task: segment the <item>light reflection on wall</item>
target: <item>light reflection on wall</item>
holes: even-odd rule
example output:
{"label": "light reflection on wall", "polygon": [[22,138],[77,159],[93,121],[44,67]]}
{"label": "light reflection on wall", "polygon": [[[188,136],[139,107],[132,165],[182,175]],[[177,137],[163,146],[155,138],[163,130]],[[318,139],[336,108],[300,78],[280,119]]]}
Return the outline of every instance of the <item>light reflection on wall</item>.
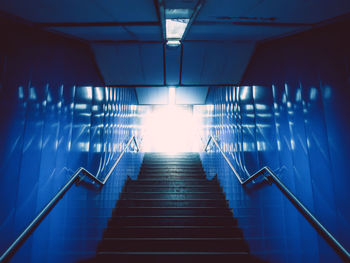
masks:
{"label": "light reflection on wall", "polygon": [[[328,229],[338,237],[342,234],[336,227],[341,221],[336,213],[341,207],[335,199],[334,182],[332,178],[332,161],[330,154],[331,142],[327,132],[326,117],[330,113],[324,111],[324,99],[331,93],[329,85],[325,87],[322,95],[322,88],[311,85],[290,85],[286,83],[278,86],[215,87],[210,89],[207,100],[208,105],[199,105],[194,108],[195,115],[202,120],[201,136],[207,140],[209,135],[214,136],[237,171],[244,179],[264,166],[269,166],[277,175],[316,216]],[[238,218],[238,222],[250,247],[252,253],[272,262],[340,262],[334,252],[290,203],[275,187],[259,184],[242,187],[215,146],[211,145],[209,152],[201,154],[202,163],[209,179],[217,175],[230,206]],[[343,223],[340,229],[346,229],[348,225]]]}
{"label": "light reflection on wall", "polygon": [[[4,251],[19,234],[69,179],[78,167],[84,167],[103,180],[133,134],[140,142],[141,120],[147,109],[138,105],[134,90],[126,88],[79,86],[62,85],[58,86],[46,84],[41,86],[23,85],[0,95],[0,117],[2,121],[0,132],[2,140],[0,150],[1,181],[0,192],[5,202],[0,202],[0,251]],[[132,144],[121,160],[105,186],[96,192],[91,184],[87,187],[72,187],[16,254],[10,262],[75,262],[96,252],[96,247],[114,207],[125,181],[129,177],[136,179],[144,153],[137,153]],[[66,251],[82,251],[73,255]],[[90,220],[93,216],[97,221]]]}

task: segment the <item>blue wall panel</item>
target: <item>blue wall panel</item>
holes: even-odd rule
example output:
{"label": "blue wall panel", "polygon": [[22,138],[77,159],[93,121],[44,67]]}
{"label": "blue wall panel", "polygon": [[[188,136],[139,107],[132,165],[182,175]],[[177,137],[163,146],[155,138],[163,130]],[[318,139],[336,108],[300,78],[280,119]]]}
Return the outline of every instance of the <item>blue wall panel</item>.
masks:
{"label": "blue wall panel", "polygon": [[[11,189],[12,194],[4,197],[12,205],[2,202],[1,242],[3,251],[26,226],[43,207],[68,180],[76,169],[83,166],[102,179],[124,148],[130,136],[140,134],[135,125],[140,122],[140,110],[137,105],[134,89],[120,88],[67,87],[52,88],[48,85],[42,88],[31,87],[24,94],[28,94],[18,104],[18,110],[23,110],[22,103],[26,104],[23,131],[19,137],[9,136],[5,139],[12,141],[20,138],[23,142],[20,153],[11,158],[19,158],[17,174],[10,173],[13,181],[5,180],[1,187],[1,193],[8,194],[7,189]],[[94,256],[97,245],[118,198],[127,176],[136,178],[142,159],[142,153],[127,152],[106,185],[101,190],[89,183],[85,186],[73,187],[54,209],[15,256],[11,262],[23,262],[25,257],[27,262],[47,262],[49,258],[54,262],[75,262],[78,258]],[[12,164],[2,163],[4,167]]]}
{"label": "blue wall panel", "polygon": [[[350,39],[347,33],[350,21],[344,21],[287,38],[264,43],[258,47],[247,71],[241,87],[211,87],[206,106],[198,106],[196,110],[205,122],[203,136],[214,135],[242,177],[246,178],[247,175],[266,165],[272,168],[279,177],[340,242],[349,250],[350,246],[349,231],[350,221],[348,201],[350,196],[347,188],[349,184],[347,157],[350,153],[350,128],[348,103],[350,99],[349,85]],[[221,184],[249,243],[252,252],[274,262],[340,262],[339,257],[275,187],[262,184],[253,184],[244,188],[239,185],[221,155],[212,147],[210,153],[202,153],[202,160],[209,177],[217,174]]]}
{"label": "blue wall panel", "polygon": [[[211,88],[207,102],[212,105],[197,106],[196,111],[204,120],[205,136],[212,134],[218,139],[221,146],[240,174],[244,178],[261,167],[266,165],[272,168],[283,181],[320,220],[331,231],[336,235],[336,215],[334,211],[337,204],[334,200],[335,193],[331,191],[334,184],[329,176],[330,170],[330,158],[323,155],[328,146],[324,123],[322,105],[311,99],[316,98],[314,89],[308,89],[305,93],[307,97],[303,99],[303,90],[301,86],[283,86],[221,87]],[[238,219],[252,252],[266,259],[276,262],[317,261],[330,262],[336,262],[340,260],[332,250],[280,192],[276,187],[258,184],[243,188],[239,183],[220,154],[212,146],[212,152],[202,154],[203,163],[209,178],[217,174],[230,205]],[[314,149],[311,142],[315,144]]]}
{"label": "blue wall panel", "polygon": [[[82,43],[57,36],[7,21],[0,20],[0,32],[4,37],[0,45],[1,72],[0,77],[0,178],[1,182],[0,189],[0,238],[0,254],[4,251],[44,206],[68,180],[76,169],[83,166],[103,180],[107,172],[121,152],[132,135],[140,136],[139,126],[142,110],[138,107],[134,89],[104,87],[96,70],[89,47]],[[101,190],[87,181],[82,185],[71,189],[19,250],[10,262],[75,262],[79,259],[91,257],[96,251],[96,247],[121,191],[127,176],[136,178],[143,155],[130,150],[125,155],[105,186]]]}
{"label": "blue wall panel", "polygon": [[[327,226],[349,250],[350,240],[344,233],[348,233],[350,219],[347,201],[350,197],[349,193],[345,188],[350,185],[347,169],[346,157],[350,154],[350,141],[347,135],[350,131],[349,115],[350,109],[347,105],[350,98],[349,87],[349,71],[350,53],[348,48],[350,41],[347,31],[350,24],[349,17],[339,22],[307,32],[261,45],[258,49],[246,73],[244,83],[248,84],[279,85],[283,83],[289,87],[296,87],[300,90],[296,94],[299,108],[303,110],[304,129],[305,137],[303,147],[310,167],[304,166],[309,172],[310,176],[300,177],[304,183],[306,178],[313,191],[309,192],[313,197],[314,205],[313,209]],[[303,200],[310,203],[310,197]],[[299,171],[303,167],[299,165]],[[307,193],[304,191],[303,196]]]}

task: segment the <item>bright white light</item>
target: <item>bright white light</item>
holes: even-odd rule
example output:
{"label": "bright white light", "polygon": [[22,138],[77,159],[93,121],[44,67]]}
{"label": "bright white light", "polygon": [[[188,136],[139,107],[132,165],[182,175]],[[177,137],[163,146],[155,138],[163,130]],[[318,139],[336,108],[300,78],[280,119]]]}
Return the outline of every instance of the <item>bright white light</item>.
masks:
{"label": "bright white light", "polygon": [[184,33],[188,24],[189,20],[190,19],[166,19],[166,39],[169,40],[173,39],[174,40],[181,40]]}
{"label": "bright white light", "polygon": [[249,110],[254,110],[254,109],[253,105],[249,104],[247,104],[246,106],[245,104],[245,109],[251,111]]}
{"label": "bright white light", "polygon": [[95,99],[98,101],[102,101],[103,99],[103,92],[102,88],[96,87],[95,86],[94,91]]}
{"label": "bright white light", "polygon": [[261,110],[261,111],[269,109],[268,108],[268,106],[264,104],[256,103],[258,104],[255,104],[256,111],[257,110]]}
{"label": "bright white light", "polygon": [[168,104],[171,105],[175,105],[176,101],[175,92],[176,92],[175,87],[169,87],[169,97]]}
{"label": "bright white light", "polygon": [[167,40],[167,45],[171,47],[176,47],[180,45],[181,44],[180,40]]}
{"label": "bright white light", "polygon": [[248,91],[249,87],[245,86],[244,87],[240,87],[242,90],[240,94],[240,98],[241,100],[245,100],[248,99]]}
{"label": "bright white light", "polygon": [[78,96],[81,96],[79,97],[89,100],[93,99],[92,98],[92,87],[90,86],[82,86],[77,88],[77,92]]}
{"label": "bright white light", "polygon": [[198,134],[198,128],[199,121],[192,115],[192,108],[181,106],[170,105],[166,106],[161,106],[155,107],[151,113],[146,116],[144,126],[144,139],[142,143],[142,147],[145,152],[164,152],[173,154],[179,152],[195,152],[200,150],[200,142]]}
{"label": "bright white light", "polygon": [[78,110],[86,110],[87,109],[87,105],[85,104],[78,104],[78,102],[75,106],[75,109]]}

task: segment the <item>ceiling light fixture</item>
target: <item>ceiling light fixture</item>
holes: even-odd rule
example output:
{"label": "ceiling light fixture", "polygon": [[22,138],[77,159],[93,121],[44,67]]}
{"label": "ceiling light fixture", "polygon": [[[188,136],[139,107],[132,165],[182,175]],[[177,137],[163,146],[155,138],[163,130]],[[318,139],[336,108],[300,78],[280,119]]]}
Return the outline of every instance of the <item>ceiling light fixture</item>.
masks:
{"label": "ceiling light fixture", "polygon": [[180,40],[167,40],[167,45],[171,47],[176,47],[180,45],[181,44]]}
{"label": "ceiling light fixture", "polygon": [[191,10],[187,9],[166,9],[165,11],[166,17],[165,21],[167,45],[172,46],[178,46],[181,44],[181,40],[185,32],[187,27],[190,20]]}
{"label": "ceiling light fixture", "polygon": [[180,40],[182,37],[185,31],[189,21],[189,19],[166,19],[166,35],[167,39],[176,39]]}

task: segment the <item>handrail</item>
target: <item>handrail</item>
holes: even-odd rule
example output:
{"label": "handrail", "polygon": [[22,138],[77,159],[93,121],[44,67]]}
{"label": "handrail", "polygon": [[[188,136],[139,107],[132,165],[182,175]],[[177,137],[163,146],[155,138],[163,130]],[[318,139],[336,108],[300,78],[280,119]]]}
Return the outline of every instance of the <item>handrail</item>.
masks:
{"label": "handrail", "polygon": [[328,243],[338,254],[345,262],[350,262],[350,254],[318,220],[306,207],[281,181],[274,173],[270,168],[266,166],[247,178],[246,180],[242,180],[238,173],[225,154],[218,143],[211,134],[204,149],[206,153],[211,141],[215,144],[221,153],[235,175],[239,181],[241,185],[245,185],[258,177],[262,175],[271,183],[275,183],[279,189],[291,202],[302,214],[316,230]]}
{"label": "handrail", "polygon": [[[138,152],[139,148],[135,136],[132,136],[129,140],[121,153],[118,157],[109,171],[103,181],[102,181],[95,176],[84,168],[82,167],[77,169],[69,180],[57,193],[47,204],[31,222],[26,228],[19,236],[0,257],[0,262],[7,262],[14,254],[17,250],[25,241],[31,234],[35,229],[48,214],[71,187],[74,183],[79,184],[83,179],[86,175],[88,177],[101,186],[105,185],[105,184],[124,154],[127,150],[129,146],[133,141],[136,146]],[[83,173],[82,177],[78,176]]]}

